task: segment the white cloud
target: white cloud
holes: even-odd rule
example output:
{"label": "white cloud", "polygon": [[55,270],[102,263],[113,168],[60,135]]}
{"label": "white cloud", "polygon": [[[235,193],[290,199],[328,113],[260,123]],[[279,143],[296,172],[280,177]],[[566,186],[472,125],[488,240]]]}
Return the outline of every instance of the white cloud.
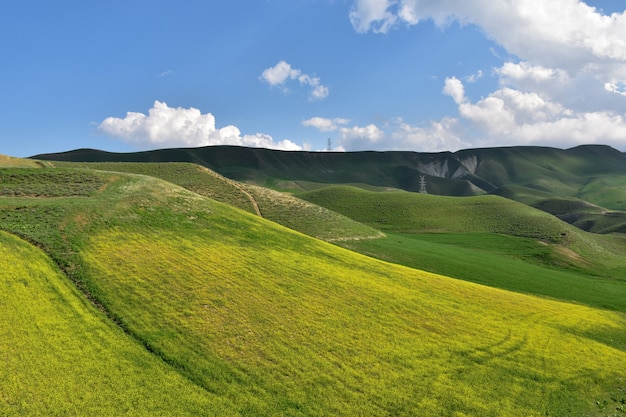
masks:
{"label": "white cloud", "polygon": [[465,96],[464,87],[461,81],[454,77],[446,78],[444,85],[443,93],[452,97],[457,104],[459,104],[465,101]]}
{"label": "white cloud", "polygon": [[505,47],[508,51],[536,62],[546,64],[574,60],[587,59],[591,56],[601,58],[622,60],[626,59],[626,15],[623,13],[606,16],[579,0],[519,0],[515,1],[503,0],[356,0],[350,15],[353,26],[358,32],[386,32],[398,22],[414,25],[425,19],[433,19],[439,26],[445,26],[453,20],[474,24],[483,28],[489,36]]}
{"label": "white cloud", "polygon": [[337,118],[331,119],[319,117],[313,117],[313,118],[302,121],[302,125],[304,126],[317,128],[319,130],[323,132],[327,132],[336,131],[340,126],[345,125],[349,123],[348,119],[341,118]]}
{"label": "white cloud", "polygon": [[339,129],[343,142],[348,142],[358,140],[364,140],[370,143],[375,143],[381,140],[384,136],[383,131],[378,128],[375,124],[369,124],[363,127],[355,126],[348,128],[344,127]]}
{"label": "white cloud", "polygon": [[[351,16],[354,28],[359,32],[386,32],[399,22],[414,25],[425,19],[431,19],[443,27],[455,20],[465,24],[473,24],[482,28],[487,36],[501,45],[509,52],[526,61],[516,67],[502,67],[503,74],[510,78],[516,77],[515,70],[523,72],[525,77],[550,77],[561,76],[566,73],[572,76],[580,72],[591,73],[607,82],[615,83],[626,80],[626,12],[605,15],[579,0],[517,0],[450,0],[446,1],[432,0],[355,0]],[[352,16],[361,16],[356,21]]]}
{"label": "white cloud", "polygon": [[468,76],[464,77],[465,80],[470,83],[474,83],[476,82],[484,76],[484,74],[482,70],[478,70],[477,72]]}
{"label": "white cloud", "polygon": [[274,66],[266,69],[262,73],[260,77],[262,81],[266,82],[271,86],[278,86],[283,87],[283,91],[287,92],[289,91],[286,85],[289,80],[297,80],[300,85],[304,85],[310,87],[310,91],[309,100],[320,100],[326,98],[329,94],[329,88],[326,86],[321,84],[320,78],[311,76],[303,73],[300,69],[295,69],[288,63],[282,60]]}
{"label": "white cloud", "polygon": [[[486,96],[474,101],[467,97],[463,83],[456,77],[447,78],[443,87],[443,94],[450,96],[458,106],[461,124],[469,124],[472,143],[488,146],[506,143],[527,144],[541,144],[567,147],[582,143],[607,143],[622,149],[626,147],[626,99],[626,12],[607,15],[579,0],[446,0],[355,0],[350,16],[354,29],[358,32],[386,32],[399,25],[414,25],[425,19],[431,19],[444,30],[452,21],[479,26],[487,37],[504,47],[509,54],[519,57],[519,62],[508,61],[491,73],[498,78],[500,87]],[[461,78],[470,84],[480,78],[480,73]]]}
{"label": "white cloud", "polygon": [[344,126],[350,122],[348,119],[338,118],[331,119],[318,117],[314,117],[301,123],[306,126],[314,127],[323,132],[337,132],[339,136],[339,145],[332,149],[336,151],[383,150],[416,150],[426,152],[432,152],[448,150],[457,150],[464,147],[468,147],[469,143],[463,141],[457,132],[457,120],[452,118],[445,118],[440,121],[434,121],[426,128],[410,125],[401,119],[397,119],[387,123],[382,127],[372,124],[361,126],[356,125],[349,127]]}
{"label": "white cloud", "polygon": [[125,118],[108,117],[99,124],[98,129],[108,135],[136,145],[141,148],[168,147],[192,147],[214,145],[233,145],[288,150],[301,150],[302,147],[288,140],[274,142],[271,136],[259,133],[252,135],[242,135],[240,131],[236,126],[230,125],[220,128],[216,128],[215,117],[210,113],[203,114],[200,110],[194,108],[170,107],[164,102],[155,101],[153,107],[149,110],[148,115],[136,112],[128,112]]}
{"label": "white cloud", "polygon": [[393,26],[398,17],[389,9],[397,2],[389,0],[356,0],[354,5],[349,15],[350,21],[357,32],[363,33],[371,30],[377,33],[385,33]]}
{"label": "white cloud", "polygon": [[565,71],[558,69],[547,68],[542,66],[536,66],[524,61],[517,63],[507,62],[500,68],[495,70],[503,81],[513,82],[517,82],[526,80],[530,80],[534,82],[565,82],[569,77]]}
{"label": "white cloud", "polygon": [[454,151],[469,147],[469,143],[463,140],[457,132],[458,128],[458,120],[451,118],[444,118],[440,121],[431,121],[429,127],[425,128],[418,126],[413,126],[401,121],[395,126],[395,130],[390,135],[391,140],[389,144],[393,149],[402,150],[417,150],[425,152]]}
{"label": "white cloud", "polygon": [[283,85],[288,79],[295,79],[299,77],[302,71],[295,69],[293,69],[290,64],[284,61],[281,61],[273,67],[268,68],[263,71],[261,77],[262,79],[272,86]]}
{"label": "white cloud", "polygon": [[580,112],[567,108],[556,102],[549,101],[532,92],[523,92],[509,88],[502,88],[473,103],[462,94],[462,83],[454,77],[445,81],[444,93],[451,96],[457,104],[460,115],[481,131],[483,136],[479,139],[481,146],[496,146],[504,141],[508,143],[512,142],[522,145],[539,145],[567,147],[585,143],[600,143],[612,145],[619,148],[624,147],[626,136],[626,115],[608,111]]}
{"label": "white cloud", "polygon": [[626,96],[626,82],[621,82],[617,83],[613,82],[606,82],[604,86],[605,90],[614,93]]}

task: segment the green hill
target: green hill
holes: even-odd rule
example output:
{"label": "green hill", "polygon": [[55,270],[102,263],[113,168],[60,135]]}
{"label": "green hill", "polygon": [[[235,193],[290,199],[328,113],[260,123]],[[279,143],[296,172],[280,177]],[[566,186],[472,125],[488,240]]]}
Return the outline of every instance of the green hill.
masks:
{"label": "green hill", "polygon": [[[194,413],[200,406],[204,415],[369,415],[473,416],[606,415],[624,402],[622,365],[626,362],[626,318],[624,314],[503,291],[378,261],[292,231],[260,217],[217,202],[154,177],[66,168],[13,171],[15,184],[25,175],[34,188],[0,196],[0,225],[40,245],[71,279],[84,295],[72,290],[98,324],[91,325],[86,341],[108,341],[107,350],[120,345],[104,330],[92,330],[106,325],[142,352],[124,357],[138,365],[140,356],[151,356],[157,365],[125,368],[129,388],[110,372],[94,383],[73,384],[86,366],[60,335],[83,335],[80,325],[86,314],[69,314],[67,326],[44,326],[46,316],[34,311],[28,322],[51,333],[43,349],[62,353],[45,356],[45,369],[36,361],[14,361],[27,369],[24,377],[32,384],[32,398],[44,399],[28,403],[30,415],[64,414],[85,415],[119,414],[110,408],[128,406],[127,414],[138,413],[145,400],[147,413],[158,407],[166,415],[169,398],[179,398],[173,414]],[[53,380],[39,376],[62,366],[63,372],[54,374],[57,387],[73,393],[76,401],[88,397],[104,383],[116,395],[90,408],[68,410],[47,402],[44,387]],[[13,358],[16,352],[31,358],[40,354],[36,330],[24,333],[2,314],[2,330],[20,337],[0,338],[0,357]],[[24,398],[15,381],[0,379],[2,415],[24,415],[11,405]],[[164,383],[164,371],[196,386],[186,396]],[[40,193],[42,183],[54,183],[50,171],[64,174],[65,183],[48,196]],[[2,259],[19,267],[26,259],[41,263],[42,253],[29,246],[31,253]],[[62,311],[68,304],[35,287],[53,310]],[[22,242],[2,234],[4,252],[14,254]],[[18,302],[7,302],[6,292],[0,307],[12,311]],[[99,349],[102,358],[117,358],[116,353]],[[134,402],[133,387],[142,389],[141,401]],[[106,316],[85,302],[91,298]],[[64,355],[76,356],[76,361],[64,361]],[[115,322],[129,337],[110,325]],[[5,283],[17,275],[5,275]]]}
{"label": "green hill", "polygon": [[196,164],[188,163],[115,163],[70,163],[54,162],[57,167],[80,167],[105,171],[134,173],[156,177],[181,186],[196,193],[258,215],[295,230],[328,241],[339,241],[376,238],[383,235],[380,231],[356,222],[342,215],[293,196],[266,188],[243,184],[226,178],[215,172]]}
{"label": "green hill", "polygon": [[53,165],[47,162],[12,157],[0,154],[0,168],[16,168],[20,167],[37,168],[51,166]]}
{"label": "green hill", "polygon": [[368,187],[390,188],[416,192],[420,190],[420,178],[425,177],[428,194],[455,196],[468,196],[489,193],[497,194],[526,204],[530,193],[537,207],[550,207],[551,203],[542,204],[544,199],[577,199],[602,208],[591,217],[575,208],[559,217],[585,230],[599,233],[622,232],[624,228],[626,161],[625,154],[607,146],[589,145],[565,150],[545,147],[514,147],[471,149],[454,152],[428,153],[406,152],[360,152],[338,153],[316,152],[290,152],[228,146],[160,150],[122,154],[83,149],[63,153],[38,155],[33,158],[66,161],[184,162],[197,163],[234,180],[285,191],[313,190],[325,185],[342,184],[358,184]]}
{"label": "green hill", "polygon": [[341,185],[299,194],[300,197],[338,212],[357,221],[380,228],[388,236],[378,240],[348,242],[342,245],[354,250],[372,256],[412,267],[501,288],[579,302],[626,312],[626,262],[624,257],[626,242],[622,235],[599,235],[584,232],[543,212],[513,201],[490,195],[460,198],[400,192],[377,193]]}

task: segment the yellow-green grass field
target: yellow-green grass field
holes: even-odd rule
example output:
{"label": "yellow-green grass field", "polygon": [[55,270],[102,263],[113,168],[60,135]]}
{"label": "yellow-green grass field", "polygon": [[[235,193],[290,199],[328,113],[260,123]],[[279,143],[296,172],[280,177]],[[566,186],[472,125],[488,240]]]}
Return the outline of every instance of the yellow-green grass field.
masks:
{"label": "yellow-green grass field", "polygon": [[46,161],[38,161],[29,159],[17,158],[1,154],[0,155],[0,168],[14,168],[19,167],[32,168],[51,167],[53,164]]}
{"label": "yellow-green grass field", "polygon": [[231,415],[235,411],[226,401],[201,389],[145,350],[140,344],[124,333],[91,305],[41,250],[5,232],[0,233],[0,416],[108,416]]}
{"label": "yellow-green grass field", "polygon": [[[623,389],[626,352],[610,343],[611,336],[626,331],[625,315],[492,289],[373,260],[290,231],[272,223],[213,202],[205,207],[205,216],[193,211],[168,212],[169,222],[180,221],[178,230],[158,218],[164,214],[144,209],[136,220],[96,231],[80,253],[87,274],[105,307],[136,337],[202,387],[234,402],[245,415],[441,415],[508,416],[571,415],[600,411],[595,401],[610,401],[611,393]],[[192,216],[196,222],[185,226],[182,221]]]}
{"label": "yellow-green grass field", "polygon": [[[626,400],[626,348],[618,337],[626,332],[625,314],[504,291],[375,260],[298,233],[266,220],[151,177],[96,173],[106,184],[87,196],[33,198],[12,196],[0,198],[1,226],[41,245],[79,287],[106,313],[107,320],[48,262],[49,276],[56,276],[76,298],[70,301],[53,297],[60,291],[39,290],[53,309],[64,311],[77,303],[96,318],[84,325],[73,319],[65,326],[40,326],[28,332],[30,338],[46,341],[41,349],[28,338],[21,346],[32,346],[31,361],[15,361],[27,369],[20,377],[29,382],[45,369],[62,367],[68,357],[79,361],[55,374],[60,385],[70,387],[61,394],[45,394],[57,399],[72,391],[79,399],[92,391],[83,374],[92,371],[95,359],[90,350],[121,349],[98,357],[125,358],[128,385],[117,384],[117,375],[92,382],[112,385],[111,402],[133,405],[133,386],[154,393],[143,400],[168,402],[171,397],[181,399],[172,415],[201,410],[201,415],[286,416],[597,416],[614,415]],[[65,409],[55,402],[50,408],[34,402],[30,415],[46,415],[50,410],[72,415],[116,415],[105,408]],[[32,307],[25,324],[2,315],[3,332],[16,335],[39,317],[55,317]],[[25,395],[8,379],[0,379],[1,403],[14,404]],[[29,245],[31,252],[6,261],[24,268],[44,255]],[[96,340],[85,348],[83,363],[74,342],[58,339]],[[1,241],[9,254],[18,246],[14,237]],[[44,388],[40,382],[30,382],[32,397]],[[0,307],[15,304],[6,295]],[[82,169],[74,179],[81,181],[88,172]],[[55,357],[45,356],[45,349],[57,352]]]}

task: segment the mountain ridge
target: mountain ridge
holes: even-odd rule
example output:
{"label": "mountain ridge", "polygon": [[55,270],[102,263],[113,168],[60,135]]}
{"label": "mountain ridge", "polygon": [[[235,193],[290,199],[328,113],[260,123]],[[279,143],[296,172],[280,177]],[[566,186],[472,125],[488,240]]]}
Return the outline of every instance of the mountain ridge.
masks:
{"label": "mountain ridge", "polygon": [[[432,193],[446,195],[474,195],[481,192],[491,192],[508,182],[501,178],[510,179],[520,174],[508,168],[515,167],[514,160],[525,159],[537,168],[554,172],[554,166],[549,163],[566,159],[583,170],[585,174],[609,174],[616,171],[626,175],[626,154],[605,145],[583,145],[565,150],[556,148],[527,146],[500,147],[467,149],[454,152],[425,153],[410,151],[311,152],[305,151],[287,151],[222,145],[194,148],[176,148],[124,153],[117,153],[85,148],[65,152],[33,155],[30,159],[81,162],[191,162],[204,166],[230,178],[241,181],[257,181],[273,177],[285,179],[335,183],[359,182],[366,177],[368,185],[391,186],[409,191],[419,191],[418,178],[422,175],[429,177],[436,185],[441,178],[452,182],[472,183],[476,191],[467,188],[435,186]],[[376,174],[386,173],[386,179],[376,178]],[[309,168],[308,173],[296,168]],[[603,163],[598,164],[600,157]]]}

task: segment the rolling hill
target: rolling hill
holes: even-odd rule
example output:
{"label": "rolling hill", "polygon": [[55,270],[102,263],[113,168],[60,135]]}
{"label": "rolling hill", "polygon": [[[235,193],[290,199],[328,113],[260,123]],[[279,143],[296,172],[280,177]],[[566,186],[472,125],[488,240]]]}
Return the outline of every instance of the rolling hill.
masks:
{"label": "rolling hill", "polygon": [[[398,189],[416,192],[420,191],[420,177],[426,178],[428,194],[455,196],[470,196],[488,193],[500,195],[542,209],[584,230],[602,233],[626,231],[626,155],[610,147],[598,145],[586,145],[565,150],[542,147],[515,147],[472,149],[455,152],[428,153],[406,152],[351,152],[347,153],[291,152],[228,146],[159,150],[124,154],[85,149],[53,154],[37,155],[32,158],[43,160],[94,162],[192,162],[206,167],[231,179],[285,191],[307,191],[327,185],[340,184]],[[589,205],[596,207],[590,214]]]}
{"label": "rolling hill", "polygon": [[332,415],[513,416],[608,415],[626,402],[622,367],[626,360],[626,317],[623,311],[613,311],[491,288],[370,258],[288,229],[250,212],[214,200],[153,176],[66,166],[54,168],[0,168],[0,226],[33,244],[2,232],[2,281],[0,354],[11,366],[0,381],[0,415],[111,415],[175,414],[328,416]]}
{"label": "rolling hill", "polygon": [[385,232],[385,237],[375,240],[346,242],[341,245],[371,256],[416,268],[506,289],[584,303],[626,312],[626,259],[626,238],[621,234],[599,235],[583,231],[546,213],[520,203],[492,195],[460,198],[456,197],[425,195],[407,192],[374,192],[346,186],[335,186],[297,194],[302,198]]}

